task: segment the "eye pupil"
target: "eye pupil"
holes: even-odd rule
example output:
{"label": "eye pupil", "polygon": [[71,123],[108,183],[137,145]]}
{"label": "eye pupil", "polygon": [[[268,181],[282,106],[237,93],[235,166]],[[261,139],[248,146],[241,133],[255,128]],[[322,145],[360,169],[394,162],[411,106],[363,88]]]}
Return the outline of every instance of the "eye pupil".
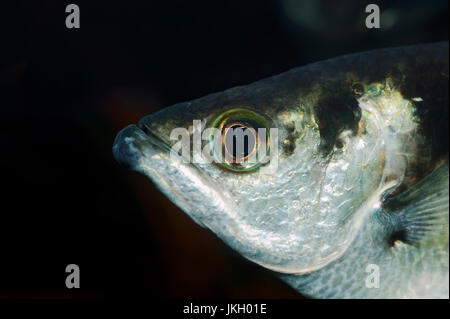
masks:
{"label": "eye pupil", "polygon": [[233,162],[240,162],[246,158],[255,150],[256,146],[256,137],[254,132],[246,126],[240,123],[236,123],[228,126],[225,130],[225,149],[233,158]]}
{"label": "eye pupil", "polygon": [[257,113],[247,109],[241,108],[236,108],[223,113],[214,120],[212,127],[216,129],[210,136],[210,141],[214,155],[221,167],[237,172],[250,172],[269,162],[270,146],[270,135],[266,119]]}

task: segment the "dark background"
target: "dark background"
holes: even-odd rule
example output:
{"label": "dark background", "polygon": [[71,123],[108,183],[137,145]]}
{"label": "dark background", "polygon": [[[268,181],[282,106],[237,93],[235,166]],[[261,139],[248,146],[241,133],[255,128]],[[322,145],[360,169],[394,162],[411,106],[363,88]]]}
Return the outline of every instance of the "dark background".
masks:
{"label": "dark background", "polygon": [[[135,123],[143,116],[169,105],[280,73],[294,67],[342,54],[384,47],[448,40],[448,1],[301,1],[291,0],[269,1],[74,1],[3,1],[1,5],[0,26],[1,203],[0,210],[0,298],[193,298],[202,297],[225,298],[298,298],[302,297],[268,272],[242,258],[192,221],[160,194],[145,177],[120,167],[112,158],[111,147],[116,133],[127,124]],[[81,271],[81,289],[68,290],[65,286],[65,266],[71,263],[79,264]],[[365,29],[365,5],[375,3],[381,7],[381,29]],[[80,5],[81,29],[65,29],[65,6],[71,2]]]}

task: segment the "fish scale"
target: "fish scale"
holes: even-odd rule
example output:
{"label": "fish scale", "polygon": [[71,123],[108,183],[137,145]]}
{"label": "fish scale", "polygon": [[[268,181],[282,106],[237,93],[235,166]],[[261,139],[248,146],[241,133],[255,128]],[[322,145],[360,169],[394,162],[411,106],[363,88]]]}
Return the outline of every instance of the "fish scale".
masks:
{"label": "fish scale", "polygon": [[[270,78],[169,107],[141,119],[138,125],[129,125],[118,134],[113,144],[113,153],[117,161],[147,176],[176,205],[196,222],[209,230],[244,257],[272,271],[304,295],[316,298],[449,298],[449,265],[448,126],[448,73],[448,42],[405,47],[377,50],[339,57],[298,68]],[[211,147],[217,160],[212,163],[180,162],[171,157],[169,150],[181,141],[169,139],[174,129],[185,129],[189,143],[193,137],[191,127],[195,120],[201,121],[203,133],[208,128],[220,129],[222,124],[252,126],[276,129],[277,135],[268,136],[270,162],[245,163],[246,167],[219,157],[222,148],[213,135],[200,144]],[[275,169],[267,170],[275,163]]]}

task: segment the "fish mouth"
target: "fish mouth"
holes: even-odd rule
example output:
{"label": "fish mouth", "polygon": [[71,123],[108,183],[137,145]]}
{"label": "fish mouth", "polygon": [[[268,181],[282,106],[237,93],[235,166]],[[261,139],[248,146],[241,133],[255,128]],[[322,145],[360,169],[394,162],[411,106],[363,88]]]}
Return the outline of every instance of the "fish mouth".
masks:
{"label": "fish mouth", "polygon": [[160,151],[169,153],[171,152],[171,148],[168,142],[161,136],[152,130],[146,125],[140,121],[137,126],[138,129],[145,133],[149,143],[151,144],[151,146],[155,148],[160,150]]}
{"label": "fish mouth", "polygon": [[213,212],[223,213],[227,210],[234,207],[232,200],[214,184],[210,177],[205,174],[196,164],[190,161],[174,160],[174,152],[166,139],[149,127],[148,118],[144,117],[137,125],[130,125],[122,129],[117,135],[113,144],[113,154],[117,162],[130,169],[146,175],[161,192],[200,226],[208,228],[209,221],[214,216]]}
{"label": "fish mouth", "polygon": [[139,164],[141,157],[149,156],[149,151],[152,153],[162,152],[167,153],[171,152],[171,148],[167,140],[154,131],[146,124],[148,116],[146,116],[139,121],[137,125],[133,124],[127,126],[118,133],[113,143],[113,155],[117,162],[130,169],[136,169]]}
{"label": "fish mouth", "polygon": [[118,133],[113,143],[113,155],[117,162],[126,167],[136,171],[143,157],[147,156],[149,151],[153,149],[153,152],[159,151],[163,152],[168,150],[168,145],[163,142],[160,138],[153,134],[149,136],[146,131],[133,124],[125,127]]}

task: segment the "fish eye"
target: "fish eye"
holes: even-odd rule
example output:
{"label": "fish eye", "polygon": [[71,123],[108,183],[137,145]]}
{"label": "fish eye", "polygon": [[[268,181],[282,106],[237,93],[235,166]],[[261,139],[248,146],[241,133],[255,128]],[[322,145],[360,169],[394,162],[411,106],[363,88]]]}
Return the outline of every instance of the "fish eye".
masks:
{"label": "fish eye", "polygon": [[214,121],[213,125],[220,133],[220,138],[214,135],[210,136],[213,144],[214,154],[222,166],[233,171],[252,171],[260,166],[269,154],[269,144],[270,133],[267,125],[267,121],[260,115],[252,111],[244,109],[236,109],[225,112]]}
{"label": "fish eye", "polygon": [[257,134],[255,130],[252,125],[240,120],[234,121],[235,120],[225,123],[222,136],[223,140],[222,144],[225,152],[228,156],[232,158],[234,165],[248,158],[252,154],[256,151],[257,141]]}

